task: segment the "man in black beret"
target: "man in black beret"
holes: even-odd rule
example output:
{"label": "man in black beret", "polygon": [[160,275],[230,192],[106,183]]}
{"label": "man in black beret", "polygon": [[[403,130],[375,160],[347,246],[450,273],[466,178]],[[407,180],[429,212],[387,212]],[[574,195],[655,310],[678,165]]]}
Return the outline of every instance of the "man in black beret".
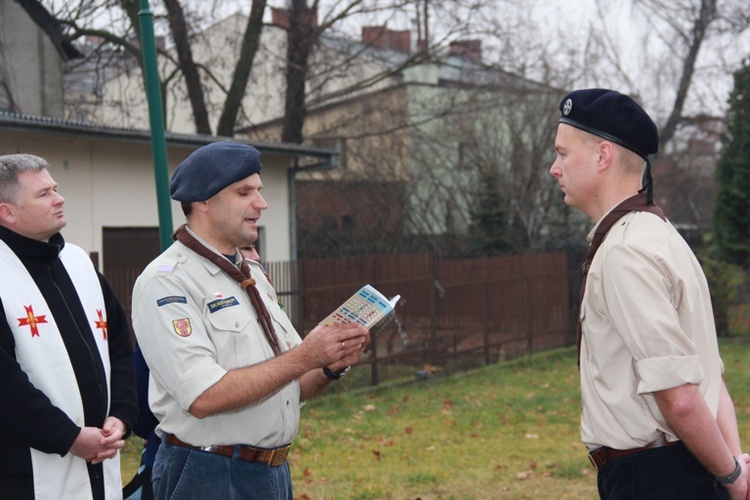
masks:
{"label": "man in black beret", "polygon": [[369,335],[365,328],[355,324],[316,327],[302,340],[278,304],[276,294],[258,262],[243,258],[238,249],[256,241],[261,213],[268,207],[262,193],[260,154],[253,146],[230,142],[216,142],[198,149],[177,168],[170,185],[171,198],[180,201],[188,222],[175,232],[176,242],[146,268],[135,284],[133,295],[133,325],[141,350],[150,370],[149,406],[159,421],[157,432],[162,439],[152,471],[155,498],[188,499],[246,499],[293,498],[290,472],[286,457],[298,429],[300,403],[323,391],[331,381],[339,378],[361,357]]}
{"label": "man in black beret", "polygon": [[558,179],[565,203],[581,210],[597,224],[588,236],[591,243],[584,265],[578,338],[582,402],[581,436],[590,452],[590,460],[598,470],[598,489],[602,498],[646,498],[675,499],[746,498],[748,486],[747,454],[742,454],[733,404],[722,379],[723,365],[719,353],[708,287],[701,267],[690,248],[652,200],[649,156],[658,151],[658,130],[651,118],[632,98],[610,89],[575,90],[562,99],[555,146],[557,157],[549,172]]}

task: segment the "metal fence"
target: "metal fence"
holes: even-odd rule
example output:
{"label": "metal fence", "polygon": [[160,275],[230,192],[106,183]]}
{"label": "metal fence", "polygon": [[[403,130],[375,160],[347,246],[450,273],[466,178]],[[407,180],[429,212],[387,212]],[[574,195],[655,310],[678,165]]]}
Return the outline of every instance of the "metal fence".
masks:
{"label": "metal fence", "polygon": [[458,260],[437,258],[431,254],[399,255],[373,255],[343,258],[307,259],[293,263],[275,263],[267,266],[279,296],[298,331],[306,333],[363,285],[369,283],[388,297],[401,294],[395,319],[387,328],[374,336],[370,347],[361,361],[339,387],[346,388],[380,384],[385,381],[405,377],[424,378],[517,357],[531,352],[567,345],[572,342],[570,317],[571,299],[567,253],[539,253],[533,254]]}
{"label": "metal fence", "polygon": [[[421,379],[513,358],[536,351],[567,345],[572,342],[571,311],[577,273],[570,270],[568,253],[560,252],[466,259],[440,259],[429,253],[416,254],[374,255],[301,260],[296,262],[267,263],[266,268],[289,317],[302,336],[362,286],[369,283],[387,296],[401,295],[393,322],[374,336],[365,356],[345,379],[335,385],[336,390],[379,384],[388,380],[408,378]],[[132,287],[139,270],[106,275],[129,316]]]}

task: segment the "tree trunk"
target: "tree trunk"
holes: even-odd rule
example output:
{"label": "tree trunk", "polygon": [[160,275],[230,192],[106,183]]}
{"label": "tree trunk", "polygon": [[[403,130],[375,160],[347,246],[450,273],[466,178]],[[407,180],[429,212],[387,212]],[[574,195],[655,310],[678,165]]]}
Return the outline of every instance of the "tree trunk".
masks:
{"label": "tree trunk", "polygon": [[239,59],[236,65],[232,83],[226,98],[218,126],[217,135],[224,136],[233,136],[238,113],[244,97],[255,57],[258,50],[263,24],[263,16],[267,4],[266,0],[253,0],[250,14],[244,35]]}
{"label": "tree trunk", "polygon": [[315,12],[306,4],[306,0],[293,0],[290,12],[290,27],[288,33],[286,83],[285,106],[281,142],[292,143],[302,143],[304,138],[303,133],[303,128],[305,116],[305,83],[309,56],[316,36],[315,17]]}
{"label": "tree trunk", "polygon": [[681,76],[672,111],[660,134],[660,150],[663,150],[663,146],[671,140],[681,119],[685,100],[690,87],[695,67],[695,63],[709,26],[716,18],[717,14],[717,0],[701,0],[701,6],[699,15],[694,23],[688,53],[685,57]]}
{"label": "tree trunk", "polygon": [[197,133],[211,135],[211,130],[204,95],[197,66],[194,62],[190,45],[187,27],[182,6],[178,0],[164,0],[168,15],[168,20],[176,48],[179,62],[185,81],[192,110]]}

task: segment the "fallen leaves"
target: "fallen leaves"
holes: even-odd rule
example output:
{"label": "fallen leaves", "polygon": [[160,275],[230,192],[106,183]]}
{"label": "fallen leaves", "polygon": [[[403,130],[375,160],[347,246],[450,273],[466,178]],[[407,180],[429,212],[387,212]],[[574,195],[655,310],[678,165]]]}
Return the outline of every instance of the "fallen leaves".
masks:
{"label": "fallen leaves", "polygon": [[516,474],[516,478],[520,480],[525,480],[529,478],[533,473],[532,469],[527,471],[519,472]]}

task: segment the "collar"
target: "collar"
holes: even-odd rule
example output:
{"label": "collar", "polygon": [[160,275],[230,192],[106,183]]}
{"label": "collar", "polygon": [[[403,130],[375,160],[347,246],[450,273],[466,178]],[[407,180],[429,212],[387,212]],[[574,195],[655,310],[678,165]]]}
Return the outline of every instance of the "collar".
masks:
{"label": "collar", "polygon": [[57,259],[65,244],[63,236],[59,232],[50,238],[49,242],[45,242],[27,237],[13,231],[3,226],[0,226],[0,237],[21,260],[32,261],[37,261],[49,263]]}

